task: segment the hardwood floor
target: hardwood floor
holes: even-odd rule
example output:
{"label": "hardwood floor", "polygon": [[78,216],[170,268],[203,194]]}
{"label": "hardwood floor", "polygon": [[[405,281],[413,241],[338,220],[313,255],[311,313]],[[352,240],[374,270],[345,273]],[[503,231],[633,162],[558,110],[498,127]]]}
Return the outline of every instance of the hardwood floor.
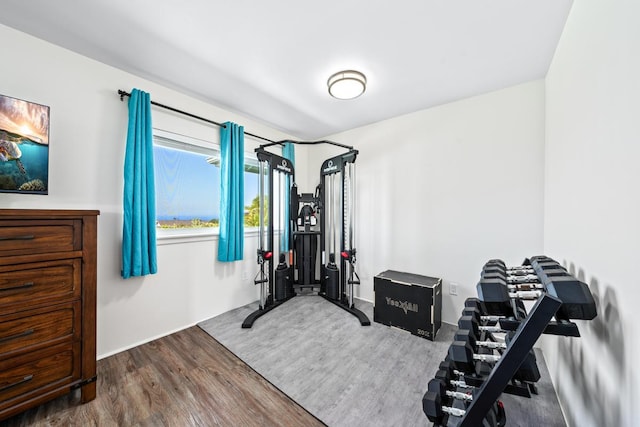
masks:
{"label": "hardwood floor", "polygon": [[57,399],[2,422],[2,426],[228,426],[323,426],[324,424],[276,388],[198,327],[196,326],[98,361],[97,399],[80,405],[78,392]]}

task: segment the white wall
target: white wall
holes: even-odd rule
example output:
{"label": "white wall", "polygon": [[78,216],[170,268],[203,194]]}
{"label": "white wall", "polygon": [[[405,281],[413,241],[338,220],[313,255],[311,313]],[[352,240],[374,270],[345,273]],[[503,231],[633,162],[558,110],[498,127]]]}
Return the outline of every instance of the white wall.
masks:
{"label": "white wall", "polygon": [[[32,208],[99,209],[98,262],[98,356],[102,357],[183,328],[205,319],[258,299],[257,289],[249,280],[241,281],[244,273],[252,279],[257,269],[255,261],[256,237],[250,237],[245,245],[245,260],[239,263],[225,264],[216,262],[217,240],[212,238],[204,241],[176,244],[161,244],[158,248],[158,274],[124,281],[120,276],[120,249],[122,230],[122,180],[127,121],[127,104],[121,102],[116,94],[118,89],[129,90],[136,87],[151,93],[152,99],[220,122],[231,120],[243,125],[246,131],[273,139],[286,139],[286,135],[253,121],[42,41],[4,26],[0,26],[4,64],[0,69],[1,94],[7,95],[51,106],[49,196],[0,194],[0,208]],[[215,142],[219,140],[219,129],[154,107],[152,115],[154,127]],[[297,162],[300,169],[305,170],[306,156],[301,152]],[[251,151],[258,143],[247,137],[246,150]]]}
{"label": "white wall", "polygon": [[545,252],[563,262],[589,285],[598,302],[598,317],[593,321],[580,323],[582,337],[578,339],[545,337],[544,350],[554,383],[570,426],[640,426],[639,402],[640,323],[639,318],[640,280],[637,271],[640,248],[640,169],[640,126],[640,27],[638,23],[640,3],[621,0],[605,1],[585,0],[574,3],[546,80],[545,230],[544,239]]}
{"label": "white wall", "polygon": [[[373,277],[384,270],[391,269],[444,278],[443,321],[457,323],[465,297],[476,296],[476,286],[483,263],[492,258],[501,258],[512,264],[520,263],[524,258],[542,253],[544,113],[544,82],[536,81],[392,119],[332,136],[327,139],[356,147],[360,153],[356,162],[358,190],[358,265],[363,282],[358,293],[361,298],[373,301]],[[330,156],[328,152],[309,159],[310,170],[319,170],[319,161]],[[451,282],[458,284],[458,297],[448,295]]]}

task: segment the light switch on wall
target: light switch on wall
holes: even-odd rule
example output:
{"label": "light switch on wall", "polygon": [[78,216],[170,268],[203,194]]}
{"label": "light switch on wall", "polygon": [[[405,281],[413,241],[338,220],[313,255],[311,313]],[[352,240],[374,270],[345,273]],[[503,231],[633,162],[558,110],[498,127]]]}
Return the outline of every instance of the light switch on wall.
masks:
{"label": "light switch on wall", "polygon": [[450,295],[457,295],[457,289],[458,285],[455,283],[450,283],[449,290]]}

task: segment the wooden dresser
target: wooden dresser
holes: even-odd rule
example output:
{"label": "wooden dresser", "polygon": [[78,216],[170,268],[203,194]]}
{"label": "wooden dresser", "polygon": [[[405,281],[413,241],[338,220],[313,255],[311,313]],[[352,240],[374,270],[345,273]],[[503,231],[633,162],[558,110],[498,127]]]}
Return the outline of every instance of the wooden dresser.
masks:
{"label": "wooden dresser", "polygon": [[80,387],[82,404],[96,397],[96,313],[97,211],[0,209],[0,420],[4,419]]}

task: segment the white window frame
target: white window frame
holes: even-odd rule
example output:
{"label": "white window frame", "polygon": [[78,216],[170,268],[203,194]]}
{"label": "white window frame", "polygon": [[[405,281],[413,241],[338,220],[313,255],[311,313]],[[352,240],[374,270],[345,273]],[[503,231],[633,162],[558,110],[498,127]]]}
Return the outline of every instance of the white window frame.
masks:
{"label": "white window frame", "polygon": [[[164,147],[178,149],[209,155],[217,156],[217,162],[219,165],[220,152],[220,148],[219,144],[185,135],[154,128],[153,131],[153,143],[160,141],[159,145]],[[219,227],[205,227],[203,228],[167,229],[156,228],[156,244],[161,245],[187,243],[201,241],[217,240],[219,237]],[[255,152],[245,152],[245,169],[257,170],[258,162]],[[245,236],[258,235],[258,227],[245,228]],[[215,159],[211,163],[216,164]]]}

